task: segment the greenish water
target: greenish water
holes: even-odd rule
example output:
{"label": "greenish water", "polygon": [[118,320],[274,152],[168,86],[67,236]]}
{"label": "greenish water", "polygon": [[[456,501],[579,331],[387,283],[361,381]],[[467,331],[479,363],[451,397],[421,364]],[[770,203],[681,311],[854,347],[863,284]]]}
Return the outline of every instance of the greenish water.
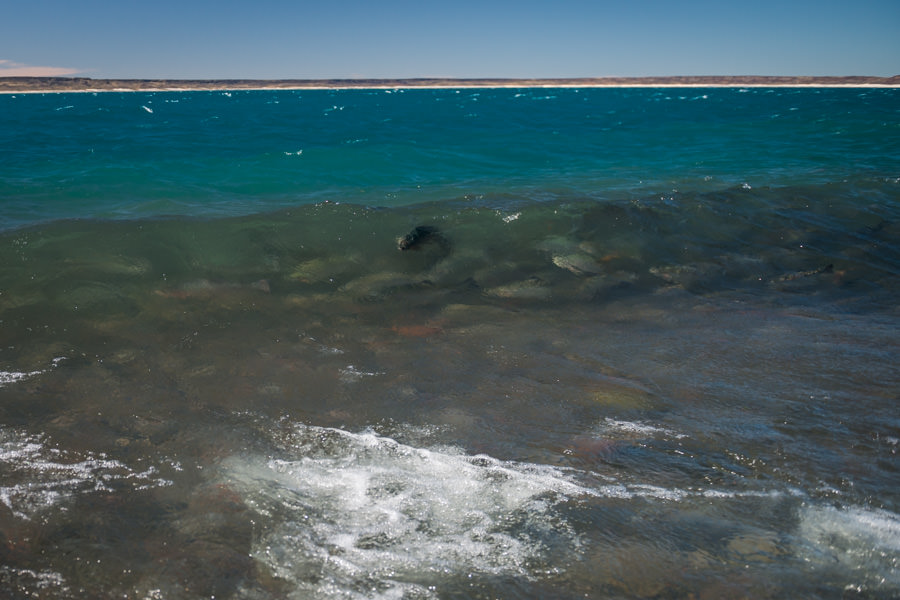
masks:
{"label": "greenish water", "polygon": [[[0,591],[15,598],[784,598],[893,598],[900,591],[898,493],[898,272],[897,111],[892,90],[469,90],[465,91],[63,95],[5,98],[3,143],[0,265]],[[420,240],[402,251],[398,240],[419,228]]]}

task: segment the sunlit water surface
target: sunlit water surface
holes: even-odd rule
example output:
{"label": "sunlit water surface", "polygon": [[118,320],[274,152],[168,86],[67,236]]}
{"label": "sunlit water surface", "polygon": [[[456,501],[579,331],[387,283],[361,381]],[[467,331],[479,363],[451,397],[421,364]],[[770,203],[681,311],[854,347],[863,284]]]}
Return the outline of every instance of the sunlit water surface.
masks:
{"label": "sunlit water surface", "polygon": [[[0,245],[0,594],[15,598],[639,598],[893,598],[900,595],[898,292],[900,218],[894,146],[885,140],[869,162],[853,143],[822,151],[781,172],[751,151],[752,186],[727,168],[686,188],[658,193],[654,184],[596,196],[591,181],[613,181],[590,160],[549,184],[520,157],[497,158],[524,170],[506,179],[488,167],[465,186],[513,189],[415,200],[413,169],[402,175],[403,201],[367,203],[338,181],[345,170],[325,173],[323,187],[352,201],[338,203],[259,192],[267,213],[228,200],[242,178],[209,181],[219,202],[194,210],[152,187],[136,187],[180,216],[160,216],[141,200],[122,213],[101,201],[56,221],[38,197],[88,198],[90,174],[69,185],[36,165],[29,183],[3,166],[7,195]],[[467,165],[440,167],[418,154],[427,195],[441,196]],[[836,177],[810,173],[856,147],[860,157]],[[126,96],[147,118],[164,114],[159,97]],[[705,134],[687,142],[696,153],[716,139],[739,155],[740,142]],[[118,174],[95,185],[122,207]],[[409,250],[398,250],[398,239],[420,227],[421,238]],[[896,111],[870,109],[874,119],[896,128]],[[642,170],[637,140],[627,163]],[[373,175],[369,183],[386,195],[386,184]],[[726,131],[752,132],[725,120]],[[183,166],[193,178],[207,167]]]}

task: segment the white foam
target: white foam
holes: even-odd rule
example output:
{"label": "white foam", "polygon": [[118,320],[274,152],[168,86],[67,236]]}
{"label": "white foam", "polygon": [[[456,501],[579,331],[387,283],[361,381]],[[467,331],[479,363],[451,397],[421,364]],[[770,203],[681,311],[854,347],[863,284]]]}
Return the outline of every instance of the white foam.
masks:
{"label": "white foam", "polygon": [[408,592],[428,597],[427,581],[473,573],[530,576],[528,565],[544,555],[547,544],[577,551],[580,539],[557,513],[560,502],[596,493],[578,483],[571,472],[550,466],[504,461],[484,455],[468,455],[455,448],[417,448],[371,432],[355,433],[334,429],[299,426],[286,442],[287,458],[274,459],[232,459],[226,463],[226,479],[271,526],[253,552],[275,575],[292,583],[297,597],[330,597],[329,589],[341,589],[351,598],[365,581],[379,581],[378,591],[360,592],[360,597],[399,597]]}
{"label": "white foam", "polygon": [[[24,372],[0,371],[0,387],[13,383],[37,376],[45,372],[45,370],[34,370],[36,371]],[[64,361],[68,357],[62,356],[52,359],[51,364],[52,368],[58,366],[60,362]]]}
{"label": "white foam", "polygon": [[677,439],[681,439],[687,437],[683,434],[680,434],[671,430],[642,423],[616,420],[608,417],[601,423],[600,428],[602,432],[607,433],[614,432],[627,435],[630,437],[655,437],[659,436],[670,437]]}
{"label": "white foam", "polygon": [[789,495],[800,495],[796,490],[781,491],[777,490],[733,490],[711,489],[686,489],[674,487],[671,488],[639,483],[625,483],[615,482],[596,487],[593,491],[598,497],[621,499],[647,499],[676,502],[688,501],[701,498],[714,499],[755,498],[779,498]]}
{"label": "white foam", "polygon": [[[578,470],[467,454],[457,447],[427,446],[432,431],[398,427],[399,436],[415,440],[409,445],[370,431],[354,433],[338,429],[293,425],[277,440],[279,456],[238,455],[223,462],[221,477],[258,516],[255,521],[263,526],[251,553],[272,576],[287,582],[293,598],[436,598],[432,586],[452,579],[484,575],[539,578],[549,569],[562,574],[566,565],[579,560],[584,544],[575,526],[567,520],[568,510],[582,504],[638,499],[662,503],[728,502],[746,497],[774,502],[787,497],[806,499],[806,493],[797,489],[671,487]],[[808,506],[804,504],[791,545],[813,565],[841,564],[864,584],[895,586],[900,582],[900,517],[887,511]],[[604,425],[629,435],[678,435],[671,431],[644,424],[610,420]]]}
{"label": "white foam", "polygon": [[838,508],[831,506],[806,505],[801,509],[797,533],[800,539],[801,551],[805,553],[805,559],[830,571],[843,569],[858,577],[862,586],[900,586],[900,516],[890,511],[857,507]]}
{"label": "white foam", "polygon": [[72,592],[61,573],[46,570],[38,571],[30,569],[16,568],[4,565],[0,567],[0,581],[5,585],[22,592],[22,597],[37,597],[36,590],[44,591],[50,590],[60,595],[67,595]]}
{"label": "white foam", "polygon": [[39,371],[23,372],[18,372],[0,371],[0,387],[26,379],[40,374],[44,371],[37,370]]}
{"label": "white foam", "polygon": [[384,372],[372,371],[363,371],[351,364],[340,370],[340,380],[345,383],[349,383],[358,381],[366,377],[373,377],[386,374]]}
{"label": "white foam", "polygon": [[4,466],[3,476],[0,480],[0,500],[19,518],[30,519],[43,510],[57,505],[76,494],[112,490],[110,484],[116,481],[128,481],[136,490],[168,485],[172,482],[161,477],[155,466],[139,472],[118,461],[110,459],[101,453],[78,454],[47,446],[43,438],[14,430],[0,429],[0,461]]}

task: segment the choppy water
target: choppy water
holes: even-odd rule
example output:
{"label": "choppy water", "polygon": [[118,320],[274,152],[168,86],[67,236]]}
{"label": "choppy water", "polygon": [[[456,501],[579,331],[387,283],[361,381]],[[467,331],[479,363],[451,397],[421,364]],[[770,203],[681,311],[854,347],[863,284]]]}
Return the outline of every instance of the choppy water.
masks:
{"label": "choppy water", "polygon": [[[898,301],[900,290],[900,112],[896,90],[464,90],[0,95],[0,592],[13,598],[784,598],[892,598],[900,594]],[[432,232],[408,250],[398,250],[398,240],[421,225]]]}

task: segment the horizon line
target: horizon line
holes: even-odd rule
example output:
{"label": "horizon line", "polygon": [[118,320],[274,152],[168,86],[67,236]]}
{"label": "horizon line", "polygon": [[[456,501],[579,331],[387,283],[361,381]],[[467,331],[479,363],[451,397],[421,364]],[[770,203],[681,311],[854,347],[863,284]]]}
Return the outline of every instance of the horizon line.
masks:
{"label": "horizon line", "polygon": [[740,75],[632,76],[570,77],[548,78],[481,77],[474,78],[448,77],[369,78],[362,77],[342,78],[293,78],[263,79],[243,78],[181,79],[159,78],[97,78],[74,76],[4,76],[0,72],[0,93],[54,92],[159,91],[335,89],[417,89],[457,87],[461,88],[562,87],[876,87],[891,88],[900,87],[900,75],[888,77],[860,75],[828,76]]}

